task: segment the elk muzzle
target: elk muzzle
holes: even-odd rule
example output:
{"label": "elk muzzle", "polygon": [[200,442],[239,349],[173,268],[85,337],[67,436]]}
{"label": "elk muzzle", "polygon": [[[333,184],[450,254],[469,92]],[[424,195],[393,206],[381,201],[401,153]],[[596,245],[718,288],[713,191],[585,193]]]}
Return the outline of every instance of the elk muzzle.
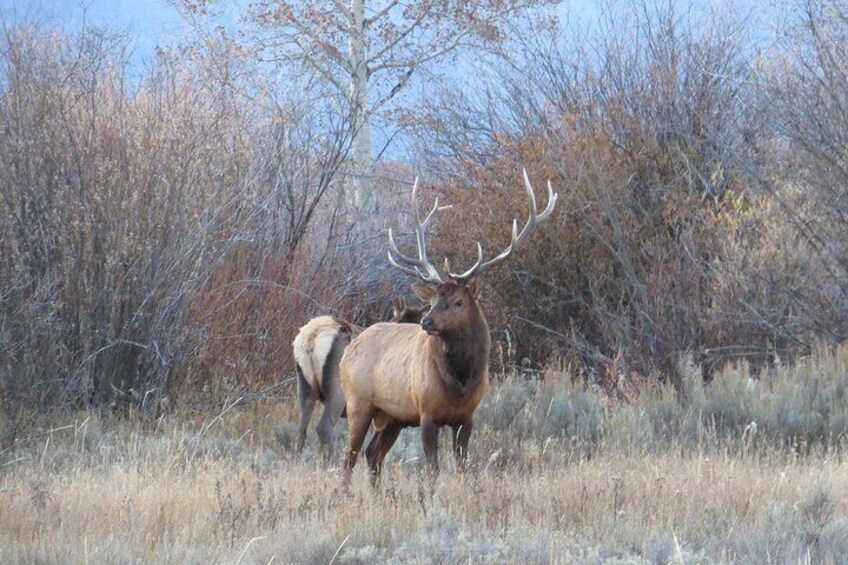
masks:
{"label": "elk muzzle", "polygon": [[430,335],[437,335],[438,331],[435,326],[435,323],[432,317],[426,316],[421,320],[420,325],[422,329]]}

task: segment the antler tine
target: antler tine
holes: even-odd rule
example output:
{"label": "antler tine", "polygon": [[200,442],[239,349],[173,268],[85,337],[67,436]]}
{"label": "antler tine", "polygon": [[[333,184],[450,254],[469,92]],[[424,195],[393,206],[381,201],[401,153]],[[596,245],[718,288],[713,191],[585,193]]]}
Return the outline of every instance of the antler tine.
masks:
{"label": "antler tine", "polygon": [[[436,198],[433,208],[422,223],[417,205],[418,177],[416,177],[412,192],[412,203],[416,224],[415,228],[418,253],[418,259],[402,254],[398,249],[393,237],[392,229],[388,229],[389,243],[388,257],[390,264],[405,272],[416,276],[424,281],[439,284],[443,282],[437,270],[428,259],[426,245],[425,230],[437,211],[448,209],[450,205],[440,207]],[[402,265],[394,258],[393,254],[402,262],[408,265]]]}
{"label": "antler tine", "polygon": [[417,264],[417,260],[411,257],[405,255],[399,251],[393,237],[393,233],[391,228],[388,229],[389,249],[387,253],[390,264],[407,273],[420,277],[422,276],[421,272],[415,267],[407,267],[398,263],[392,255],[394,253],[402,261],[413,265]]}
{"label": "antler tine", "polygon": [[[438,195],[435,199],[434,205],[432,209],[428,214],[423,222],[420,222],[420,224],[423,228],[427,227],[434,216],[436,212],[444,211],[445,210],[450,209],[454,206],[452,205],[439,206],[439,198]],[[416,210],[416,216],[417,214],[417,208]]]}
{"label": "antler tine", "polygon": [[458,281],[467,280],[471,278],[481,266],[483,263],[483,252],[481,242],[477,242],[478,256],[476,263],[467,271],[460,275],[455,274],[450,271],[449,265],[447,257],[445,259],[445,266],[450,278]]}
{"label": "antler tine", "polygon": [[484,263],[482,259],[482,248],[478,241],[478,259],[474,266],[464,273],[456,274],[449,271],[449,276],[456,281],[465,281],[484,272],[509,257],[515,249],[520,245],[539,223],[547,219],[552,213],[558,199],[558,194],[554,192],[549,180],[547,184],[548,190],[548,204],[541,214],[537,214],[537,204],[534,190],[528,176],[525,168],[523,168],[523,177],[529,203],[530,214],[527,222],[519,235],[518,230],[517,218],[513,220],[511,242],[507,248],[498,255]]}
{"label": "antler tine", "polygon": [[421,273],[417,269],[413,268],[409,268],[402,265],[395,261],[391,253],[392,252],[387,252],[388,262],[393,266],[401,270],[402,271],[420,278],[423,278]]}
{"label": "antler tine", "polygon": [[548,190],[548,203],[545,209],[542,213],[537,215],[537,208],[534,190],[531,184],[525,168],[523,171],[523,176],[531,211],[528,222],[514,241],[514,245],[519,245],[535,228],[538,223],[548,218],[553,211],[559,194],[553,192],[550,180],[547,184]]}
{"label": "antler tine", "polygon": [[429,225],[433,218],[436,212],[452,208],[453,205],[439,206],[439,200],[438,195],[435,199],[433,207],[422,222],[420,218],[417,202],[418,180],[417,176],[413,187],[412,200],[412,204],[415,215],[416,223],[416,234],[420,261],[425,261],[429,264],[426,251],[426,245],[425,230]]}

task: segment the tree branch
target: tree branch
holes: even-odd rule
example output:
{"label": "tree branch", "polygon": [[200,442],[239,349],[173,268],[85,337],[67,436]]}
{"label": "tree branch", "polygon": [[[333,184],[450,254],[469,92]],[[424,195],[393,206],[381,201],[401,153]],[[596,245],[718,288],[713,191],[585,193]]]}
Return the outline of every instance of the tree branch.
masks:
{"label": "tree branch", "polygon": [[[468,35],[471,30],[467,29],[460,33],[446,46],[441,49],[432,52],[422,50],[418,56],[399,61],[386,62],[368,69],[372,74],[390,68],[408,68],[412,70],[432,60],[440,57],[456,49],[460,46],[462,39]],[[430,54],[424,55],[427,52]]]}
{"label": "tree branch", "polygon": [[363,24],[366,29],[374,22],[379,20],[391,11],[395,6],[399,4],[399,0],[392,0],[388,5],[371,17],[366,17]]}
{"label": "tree branch", "polygon": [[366,65],[378,60],[393,49],[410,34],[418,28],[421,23],[429,14],[433,4],[430,2],[429,7],[423,8],[418,18],[417,18],[404,30],[400,33],[377,53],[374,55],[366,59]]}
{"label": "tree branch", "polygon": [[[293,15],[288,20],[290,24],[298,31],[308,36],[316,45],[323,52],[345,68],[349,72],[353,72],[353,67],[348,56],[343,53],[330,43],[327,43],[313,27],[306,25]],[[301,49],[308,59],[309,50],[304,49],[299,41],[293,36],[293,40]]]}

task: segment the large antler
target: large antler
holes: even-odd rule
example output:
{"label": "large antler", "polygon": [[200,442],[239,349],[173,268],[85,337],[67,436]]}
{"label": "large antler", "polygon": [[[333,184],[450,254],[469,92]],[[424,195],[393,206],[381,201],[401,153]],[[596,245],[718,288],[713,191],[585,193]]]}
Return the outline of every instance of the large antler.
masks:
{"label": "large antler", "polygon": [[525,169],[523,169],[523,176],[529,202],[530,214],[528,221],[519,235],[516,220],[514,219],[512,227],[512,240],[509,246],[497,256],[485,262],[483,260],[483,252],[481,244],[477,242],[478,256],[476,263],[467,271],[461,274],[456,274],[451,272],[446,258],[445,262],[450,278],[458,282],[464,282],[487,271],[492,267],[508,258],[513,252],[527,237],[539,223],[547,219],[553,211],[559,195],[553,191],[550,181],[548,181],[548,204],[541,214],[537,214],[537,206],[535,194]]}
{"label": "large antler", "polygon": [[418,252],[418,259],[404,255],[398,249],[393,237],[391,227],[388,231],[389,246],[388,255],[389,262],[394,266],[407,273],[415,275],[424,281],[436,284],[441,284],[443,280],[434,266],[428,259],[426,246],[425,231],[437,211],[441,211],[453,207],[449,205],[440,207],[437,196],[433,207],[422,223],[418,210],[417,202],[418,180],[416,176],[412,192],[412,202],[416,223],[416,233]]}

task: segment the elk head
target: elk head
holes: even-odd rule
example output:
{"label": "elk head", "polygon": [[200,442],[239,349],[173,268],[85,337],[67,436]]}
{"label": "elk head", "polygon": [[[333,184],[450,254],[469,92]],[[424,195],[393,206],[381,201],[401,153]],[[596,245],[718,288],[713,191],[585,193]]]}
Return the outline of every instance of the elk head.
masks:
{"label": "elk head", "polygon": [[459,328],[466,327],[472,319],[481,317],[477,303],[481,289],[480,279],[474,278],[465,285],[459,284],[451,280],[436,286],[413,284],[412,288],[419,298],[430,306],[429,313],[421,319],[420,324],[423,330],[431,335],[448,334]]}
{"label": "elk head", "polygon": [[397,296],[393,301],[391,322],[396,323],[419,323],[427,311],[431,307],[427,302],[422,306],[417,308],[410,306],[402,296]]}

